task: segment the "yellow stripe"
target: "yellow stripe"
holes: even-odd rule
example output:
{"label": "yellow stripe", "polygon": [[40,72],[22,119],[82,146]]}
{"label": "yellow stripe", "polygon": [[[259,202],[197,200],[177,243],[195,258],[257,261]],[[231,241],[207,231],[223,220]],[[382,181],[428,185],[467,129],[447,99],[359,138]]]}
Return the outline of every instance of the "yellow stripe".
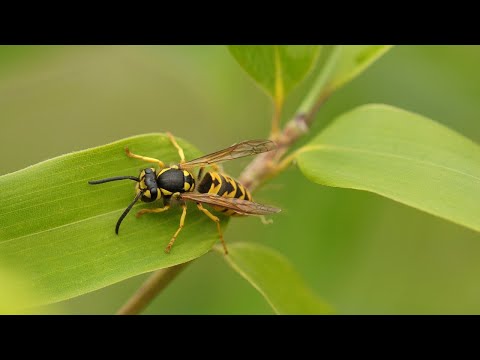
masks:
{"label": "yellow stripe", "polygon": [[165,195],[167,196],[172,195],[172,192],[169,191],[165,189],[161,188],[160,187],[161,192]]}
{"label": "yellow stripe", "polygon": [[[231,192],[225,192],[221,197],[234,198],[238,188],[242,192],[241,196],[236,198],[242,200],[247,199],[251,199],[251,195],[247,189],[233,178],[229,176],[224,174],[220,174],[216,172],[209,172],[212,179],[212,183],[208,192],[208,193],[213,194],[218,194],[221,187],[223,181],[230,183],[233,189]],[[230,209],[226,211],[221,211],[227,208],[220,206],[211,206],[216,211],[222,212],[224,215],[231,216],[243,216]],[[214,182],[216,180],[220,183],[215,187]],[[222,176],[224,179],[226,180],[222,180]]]}
{"label": "yellow stripe", "polygon": [[224,194],[226,195],[224,196],[231,198],[235,197],[235,196],[237,189],[237,182],[232,178],[228,176],[225,176],[226,180],[228,181],[233,188],[232,192]]}
{"label": "yellow stripe", "polygon": [[240,184],[238,184],[238,186],[242,192],[242,195],[238,198],[242,200],[245,199],[246,190],[244,186]]}
{"label": "yellow stripe", "polygon": [[[212,179],[212,183],[209,191],[208,192],[213,194],[217,194],[218,193],[220,189],[222,184],[222,180],[219,174],[215,172],[211,172]],[[217,186],[215,186],[214,181],[216,178],[219,183]]]}
{"label": "yellow stripe", "polygon": [[170,170],[170,168],[166,168],[162,169],[158,174],[157,177],[164,173],[165,173],[165,172]]}

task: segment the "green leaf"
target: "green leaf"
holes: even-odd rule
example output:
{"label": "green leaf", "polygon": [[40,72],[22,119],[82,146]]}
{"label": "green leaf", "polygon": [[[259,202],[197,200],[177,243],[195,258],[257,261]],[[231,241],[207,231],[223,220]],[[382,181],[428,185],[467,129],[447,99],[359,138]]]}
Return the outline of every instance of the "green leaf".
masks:
{"label": "green leaf", "polygon": [[229,46],[229,50],[232,55],[241,66],[274,100],[276,104],[281,104],[292,89],[305,78],[316,62],[319,52],[321,46],[264,46],[257,45],[253,46]]}
{"label": "green leaf", "polygon": [[0,267],[0,314],[31,314],[35,313],[28,308],[29,303],[36,302],[36,297],[35,292],[30,288],[24,277],[20,276],[16,273],[13,273],[9,270]]}
{"label": "green leaf", "polygon": [[220,246],[213,247],[226,261],[232,268],[251,284],[254,288],[258,290],[277,314],[329,314],[333,312],[332,308],[322,300],[315,295],[307,286],[301,277],[288,260],[284,256],[273,250],[264,246],[251,243],[239,243],[229,244],[229,254],[225,257],[223,250]]}
{"label": "green leaf", "polygon": [[[55,302],[83,294],[109,285],[139,274],[190,261],[208,252],[218,238],[215,224],[190,203],[184,225],[169,255],[163,251],[179,225],[181,206],[173,206],[170,210],[160,214],[146,214],[137,219],[134,215],[138,209],[158,207],[159,203],[137,203],[123,222],[118,237],[114,231],[117,219],[135,197],[134,182],[130,180],[118,181],[94,186],[87,184],[89,180],[124,175],[138,176],[141,169],[157,165],[126,157],[124,149],[127,145],[132,152],[157,158],[167,163],[177,163],[179,159],[178,153],[164,134],[148,134],[125,139],[106,145],[58,157],[10,174],[0,177],[1,196],[0,201],[0,263],[20,272],[31,280],[29,284],[41,300],[31,305],[37,305]],[[184,148],[187,159],[201,155],[199,151],[179,138],[178,143]]]}
{"label": "green leaf", "polygon": [[298,152],[297,158],[300,169],[313,182],[325,185],[370,191],[422,210],[480,232],[480,147],[469,139],[423,116],[385,105],[367,105],[355,109],[338,117],[331,125]]}
{"label": "green leaf", "polygon": [[311,90],[300,107],[299,113],[308,113],[314,104],[320,98],[325,98],[342,86],[356,77],[388,51],[393,46],[377,45],[340,45],[334,47],[327,61],[318,75]]}
{"label": "green leaf", "polygon": [[361,73],[389,50],[393,46],[375,45],[343,45],[338,47],[338,53],[333,71],[330,73],[328,85],[331,89],[336,89],[353,79]]}

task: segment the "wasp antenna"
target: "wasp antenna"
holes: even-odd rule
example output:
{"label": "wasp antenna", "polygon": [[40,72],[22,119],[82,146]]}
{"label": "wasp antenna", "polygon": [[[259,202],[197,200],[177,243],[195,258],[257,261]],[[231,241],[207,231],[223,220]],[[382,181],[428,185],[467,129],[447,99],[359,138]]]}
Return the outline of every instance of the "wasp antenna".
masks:
{"label": "wasp antenna", "polygon": [[117,222],[115,230],[116,234],[118,235],[120,225],[123,220],[129,212],[134,205],[140,198],[143,195],[144,191],[140,191],[136,196],[132,202],[125,210],[120,217]]}
{"label": "wasp antenna", "polygon": [[99,180],[89,181],[88,183],[92,185],[99,184],[100,184],[113,181],[129,179],[134,181],[139,182],[140,181],[138,177],[130,176],[119,176],[117,177],[113,177]]}

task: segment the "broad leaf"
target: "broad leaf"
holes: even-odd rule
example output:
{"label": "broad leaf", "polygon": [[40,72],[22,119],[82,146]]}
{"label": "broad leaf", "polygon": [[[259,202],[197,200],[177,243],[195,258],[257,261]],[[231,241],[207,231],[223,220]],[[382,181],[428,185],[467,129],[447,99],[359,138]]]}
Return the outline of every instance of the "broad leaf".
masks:
{"label": "broad leaf", "polygon": [[18,274],[4,268],[0,268],[0,314],[25,314],[38,313],[38,311],[34,312],[32,309],[28,309],[28,305],[38,300],[36,294],[28,285],[26,279]]}
{"label": "broad leaf", "polygon": [[342,86],[356,77],[388,51],[393,46],[377,45],[339,45],[333,47],[328,59],[317,76],[317,77],[311,90],[300,107],[300,113],[308,113],[311,109],[313,105],[320,98],[325,98]]}
{"label": "broad leaf", "polygon": [[305,283],[300,275],[285,257],[272,249],[252,243],[239,243],[229,244],[229,255],[224,257],[222,248],[218,246],[213,247],[226,261],[230,266],[260,292],[276,313],[281,314],[329,314],[333,312],[332,308],[312,292]]}
{"label": "broad leaf", "polygon": [[281,104],[288,94],[298,83],[302,81],[313,67],[318,56],[320,48],[319,46],[265,46],[255,45],[253,46],[229,46],[229,51],[246,72],[271,96],[277,104]]}
{"label": "broad leaf", "polygon": [[[134,216],[139,209],[158,207],[159,203],[137,203],[123,222],[118,236],[114,231],[116,222],[120,215],[133,199],[135,182],[128,180],[112,182],[99,185],[89,185],[87,181],[122,175],[138,176],[141,169],[157,165],[126,157],[124,150],[127,145],[132,152],[158,158],[167,163],[176,163],[179,159],[177,152],[164,134],[150,134],[125,139],[95,148],[58,157],[10,174],[0,177],[1,196],[0,201],[0,264],[19,271],[31,280],[31,286],[41,300],[32,305],[56,302],[89,292],[139,274],[189,261],[207,253],[218,238],[215,224],[198,210],[193,204],[189,205],[184,229],[180,233],[169,255],[163,250],[179,226],[181,206],[174,206],[169,211],[158,214],[146,214],[139,218]],[[187,158],[200,155],[199,151],[180,139]]]}
{"label": "broad leaf", "polygon": [[310,143],[300,150],[297,157],[300,169],[311,180],[320,184],[371,191],[480,232],[480,146],[463,136],[423,116],[385,105],[366,105],[358,108],[339,117]]}
{"label": "broad leaf", "polygon": [[329,87],[335,89],[340,87],[360,74],[374,62],[388,51],[392,46],[376,45],[341,45],[343,46],[338,46],[339,52],[334,68],[329,77]]}

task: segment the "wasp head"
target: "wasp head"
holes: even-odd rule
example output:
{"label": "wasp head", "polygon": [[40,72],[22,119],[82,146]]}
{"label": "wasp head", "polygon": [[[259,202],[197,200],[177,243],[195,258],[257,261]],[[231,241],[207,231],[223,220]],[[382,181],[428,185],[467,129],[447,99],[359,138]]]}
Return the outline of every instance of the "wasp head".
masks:
{"label": "wasp head", "polygon": [[154,168],[147,168],[142,170],[139,176],[139,181],[137,184],[136,189],[137,193],[142,192],[141,200],[144,202],[152,202],[156,200],[161,198],[161,192],[159,191],[156,179],[156,172]]}

